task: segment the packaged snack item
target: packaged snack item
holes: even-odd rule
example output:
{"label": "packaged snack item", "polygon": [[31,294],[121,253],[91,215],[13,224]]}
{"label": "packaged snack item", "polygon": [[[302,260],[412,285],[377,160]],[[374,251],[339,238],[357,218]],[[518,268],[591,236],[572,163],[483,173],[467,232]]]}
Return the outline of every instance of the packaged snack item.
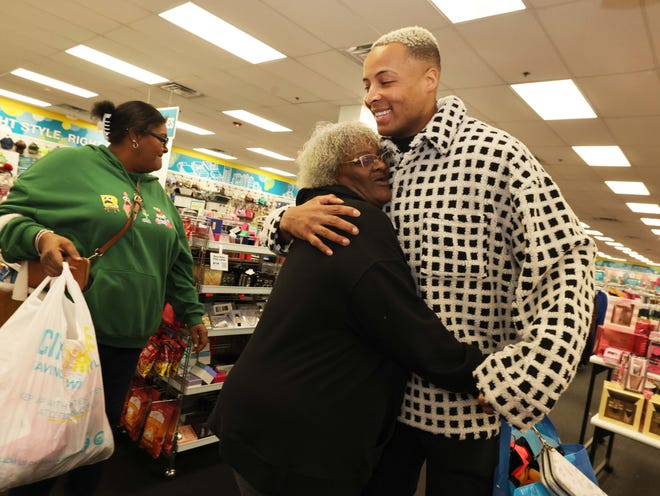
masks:
{"label": "packaged snack item", "polygon": [[143,377],[146,377],[150,372],[159,353],[160,344],[157,335],[152,335],[149,339],[147,344],[143,349],[139,357],[136,369],[138,374]]}
{"label": "packaged snack item", "polygon": [[156,374],[162,377],[167,377],[172,360],[172,344],[170,338],[160,335],[158,336],[159,342],[160,340],[158,353],[153,363],[153,369]]}
{"label": "packaged snack item", "polygon": [[151,404],[160,394],[148,385],[147,387],[134,389],[127,401],[123,423],[130,437],[133,441],[137,441],[139,437]]}
{"label": "packaged snack item", "polygon": [[177,432],[177,444],[181,445],[198,439],[197,435],[194,429],[191,425],[187,424],[185,425],[179,425]]}
{"label": "packaged snack item", "polygon": [[129,403],[129,399],[133,394],[134,390],[143,388],[147,385],[144,378],[141,376],[134,376],[129,386],[125,400],[120,420],[120,426],[125,427],[125,423],[126,413]]}
{"label": "packaged snack item", "polygon": [[166,452],[171,451],[173,436],[175,431],[178,414],[178,408],[176,400],[164,400],[152,402],[150,410],[145,422],[143,431],[139,446],[143,448],[155,458],[159,457],[167,441]]}

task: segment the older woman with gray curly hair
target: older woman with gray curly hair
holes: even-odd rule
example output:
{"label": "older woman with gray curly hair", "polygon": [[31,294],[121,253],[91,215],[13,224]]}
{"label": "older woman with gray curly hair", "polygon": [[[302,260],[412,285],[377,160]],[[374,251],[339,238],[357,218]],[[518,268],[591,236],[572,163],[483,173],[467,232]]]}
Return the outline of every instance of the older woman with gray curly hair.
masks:
{"label": "older woman with gray curly hair", "polygon": [[385,444],[392,432],[401,404],[406,381],[410,370],[453,391],[477,391],[472,372],[483,358],[478,348],[458,342],[417,295],[415,285],[389,219],[380,209],[390,198],[389,171],[380,154],[377,135],[365,125],[355,122],[319,124],[298,156],[300,192],[296,202],[331,193],[362,213],[354,220],[361,232],[349,245],[329,258],[306,242],[294,242],[252,338],[226,380],[211,420],[220,439],[222,458],[233,468],[242,495],[328,495],[358,496],[367,482]]}

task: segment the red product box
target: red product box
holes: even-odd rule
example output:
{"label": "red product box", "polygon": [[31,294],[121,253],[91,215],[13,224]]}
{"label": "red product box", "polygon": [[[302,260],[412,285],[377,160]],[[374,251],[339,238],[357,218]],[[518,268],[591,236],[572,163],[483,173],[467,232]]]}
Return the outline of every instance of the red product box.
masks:
{"label": "red product box", "polygon": [[595,348],[597,355],[602,356],[606,348],[616,348],[623,351],[632,352],[634,349],[636,336],[631,328],[624,326],[613,324],[606,324],[598,326]]}

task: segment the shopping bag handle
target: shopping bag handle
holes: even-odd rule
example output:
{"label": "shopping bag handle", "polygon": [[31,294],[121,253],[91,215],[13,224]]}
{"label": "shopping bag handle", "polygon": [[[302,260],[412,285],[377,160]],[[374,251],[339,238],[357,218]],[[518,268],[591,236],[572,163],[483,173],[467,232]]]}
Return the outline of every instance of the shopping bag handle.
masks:
{"label": "shopping bag handle", "polygon": [[512,430],[511,425],[502,417],[500,432],[499,459],[495,471],[493,489],[493,496],[506,496],[510,495],[509,484],[510,446]]}

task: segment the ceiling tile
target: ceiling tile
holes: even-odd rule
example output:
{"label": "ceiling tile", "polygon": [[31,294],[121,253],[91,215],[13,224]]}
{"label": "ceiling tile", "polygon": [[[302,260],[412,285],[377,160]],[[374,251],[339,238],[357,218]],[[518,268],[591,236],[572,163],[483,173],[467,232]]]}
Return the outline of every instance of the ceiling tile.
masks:
{"label": "ceiling tile", "polygon": [[[571,72],[577,77],[645,70],[655,66],[653,55],[648,41],[646,28],[638,1],[630,0],[623,2],[604,2],[600,0],[585,0],[537,10],[537,14],[543,27],[551,38]],[[616,61],[616,67],[612,68],[612,61]]]}

